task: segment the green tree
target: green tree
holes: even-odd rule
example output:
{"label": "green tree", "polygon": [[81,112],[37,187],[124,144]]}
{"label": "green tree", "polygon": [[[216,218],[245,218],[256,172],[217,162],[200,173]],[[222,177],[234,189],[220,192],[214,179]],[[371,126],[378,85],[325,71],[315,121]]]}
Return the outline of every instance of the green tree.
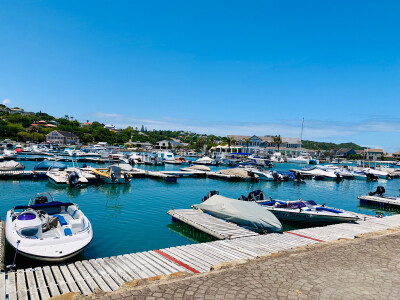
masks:
{"label": "green tree", "polygon": [[279,152],[280,146],[282,143],[282,139],[280,135],[275,135],[277,136],[272,137],[273,143],[277,145],[278,150]]}

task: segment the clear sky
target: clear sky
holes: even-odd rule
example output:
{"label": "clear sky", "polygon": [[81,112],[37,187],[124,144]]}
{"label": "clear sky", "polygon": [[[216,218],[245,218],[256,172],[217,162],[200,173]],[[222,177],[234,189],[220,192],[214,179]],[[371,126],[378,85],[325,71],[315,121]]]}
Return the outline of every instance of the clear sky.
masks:
{"label": "clear sky", "polygon": [[232,134],[300,136],[301,118],[305,118],[303,138],[322,141],[345,142],[352,141],[369,147],[382,147],[387,151],[400,151],[400,1],[394,1],[203,1],[60,1],[0,1],[0,101],[30,111],[44,111],[59,117],[67,114],[81,121],[96,120],[120,126],[146,126],[150,129],[182,129],[203,133],[223,135]]}

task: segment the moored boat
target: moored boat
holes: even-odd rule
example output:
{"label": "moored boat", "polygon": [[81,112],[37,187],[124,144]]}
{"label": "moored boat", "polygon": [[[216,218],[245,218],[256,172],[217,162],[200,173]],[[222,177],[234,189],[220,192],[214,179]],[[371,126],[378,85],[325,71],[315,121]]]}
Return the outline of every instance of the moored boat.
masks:
{"label": "moored boat", "polygon": [[248,197],[242,196],[242,200],[249,201],[254,201],[261,206],[275,215],[279,220],[288,222],[310,224],[331,224],[345,222],[352,222],[356,221],[360,218],[354,213],[334,208],[328,207],[324,205],[319,205],[312,200],[305,201],[301,199],[293,201],[289,201],[275,200],[271,198],[267,199],[262,191],[258,190],[249,193]]}
{"label": "moored boat", "polygon": [[93,236],[93,232],[90,221],[79,208],[77,204],[54,201],[53,197],[47,193],[37,194],[26,206],[17,206],[7,212],[6,223],[6,238],[9,244],[21,254],[34,259],[52,262],[59,262],[71,258],[83,250],[91,241]]}
{"label": "moored boat", "polygon": [[217,191],[212,191],[207,197],[203,198],[203,202],[201,204],[193,205],[194,208],[199,209],[211,215],[237,224],[248,229],[259,232],[280,232],[282,229],[282,225],[276,217],[271,213],[265,210],[261,210],[257,204],[253,202],[247,202],[220,196]]}
{"label": "moored boat", "polygon": [[92,168],[92,172],[100,178],[103,182],[113,184],[129,184],[131,180],[130,175],[126,172],[122,171],[120,167],[113,165],[106,168]]}
{"label": "moored boat", "polygon": [[20,170],[25,169],[25,166],[22,164],[12,160],[11,161],[7,161],[3,162],[0,163],[0,171],[5,171]]}

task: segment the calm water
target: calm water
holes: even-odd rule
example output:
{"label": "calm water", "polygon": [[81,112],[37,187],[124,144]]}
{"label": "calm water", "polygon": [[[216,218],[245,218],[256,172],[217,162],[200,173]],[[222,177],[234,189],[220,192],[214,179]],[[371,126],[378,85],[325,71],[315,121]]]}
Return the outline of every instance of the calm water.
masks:
{"label": "calm water", "polygon": [[[229,182],[220,180],[201,178],[179,178],[177,183],[166,183],[162,181],[144,178],[132,180],[131,185],[94,185],[79,189],[56,187],[44,180],[0,181],[0,216],[4,221],[7,210],[14,206],[26,204],[35,193],[49,191],[58,201],[69,201],[77,203],[90,220],[94,231],[94,237],[92,242],[85,250],[82,256],[74,259],[96,258],[200,242],[210,239],[204,235],[172,222],[166,212],[172,208],[189,208],[192,204],[199,203],[201,198],[211,190],[217,190],[224,196],[236,198],[242,194],[247,195],[249,191],[260,189],[273,198],[294,200],[300,198],[314,200],[319,203],[356,212],[375,215],[377,210],[366,208],[360,208],[357,196],[373,190],[379,185],[384,185],[388,194],[397,195],[400,187],[400,179],[382,180],[370,183],[356,180],[348,180],[338,183],[331,181],[318,181],[308,180],[304,183],[284,182],[269,182],[261,181],[257,183],[243,182]],[[18,267],[34,266],[38,264],[18,256],[17,261]],[[291,164],[278,164],[275,168],[279,170],[286,170],[302,167]],[[163,169],[170,170],[179,169],[179,166],[167,165],[163,167],[139,166],[148,169]],[[7,252],[8,264],[12,259],[14,252],[9,246]],[[32,169],[36,162],[23,162],[28,169]]]}

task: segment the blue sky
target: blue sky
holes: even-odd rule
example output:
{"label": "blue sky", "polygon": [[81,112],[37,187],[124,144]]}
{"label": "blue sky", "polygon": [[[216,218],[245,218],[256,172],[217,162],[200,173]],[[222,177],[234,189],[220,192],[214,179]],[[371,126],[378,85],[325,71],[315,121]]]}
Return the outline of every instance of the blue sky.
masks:
{"label": "blue sky", "polygon": [[322,141],[345,142],[351,141],[371,147],[383,147],[387,152],[400,150],[400,2],[396,1],[101,1],[0,1],[0,100],[29,111],[45,111],[56,116],[71,115],[80,120],[97,120],[122,126],[146,126],[150,129],[181,129],[221,135],[243,134],[300,136],[301,118],[305,118],[304,138]]}

